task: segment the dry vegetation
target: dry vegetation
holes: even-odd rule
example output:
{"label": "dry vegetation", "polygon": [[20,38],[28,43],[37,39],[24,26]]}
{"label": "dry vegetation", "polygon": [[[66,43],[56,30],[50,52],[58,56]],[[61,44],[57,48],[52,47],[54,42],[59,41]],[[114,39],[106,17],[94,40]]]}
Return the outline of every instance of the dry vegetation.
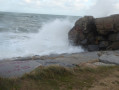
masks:
{"label": "dry vegetation", "polygon": [[50,66],[48,67],[40,67],[35,70],[29,74],[26,75],[20,78],[7,79],[1,78],[0,79],[0,90],[89,90],[112,90],[113,87],[113,90],[118,90],[119,86],[119,66],[104,67],[90,68],[82,68],[78,66],[74,68],[67,68],[56,66]]}

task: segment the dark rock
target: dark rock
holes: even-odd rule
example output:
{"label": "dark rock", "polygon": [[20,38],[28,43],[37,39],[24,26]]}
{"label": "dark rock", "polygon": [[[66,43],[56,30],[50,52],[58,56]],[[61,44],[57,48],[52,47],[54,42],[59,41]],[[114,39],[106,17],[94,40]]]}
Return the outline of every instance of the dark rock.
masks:
{"label": "dark rock", "polygon": [[101,41],[99,44],[100,49],[101,48],[104,48],[108,47],[109,44],[108,41]]}
{"label": "dark rock", "polygon": [[87,16],[83,17],[76,21],[75,26],[72,28],[68,34],[69,39],[72,44],[75,45],[80,45],[84,48],[89,50],[90,51],[104,50],[113,49],[111,50],[119,49],[119,21],[119,15],[111,15],[111,16],[100,18],[93,18],[93,16]]}
{"label": "dark rock", "polygon": [[106,17],[104,18],[97,18],[95,21],[96,27],[99,34],[105,35],[109,33],[110,31],[114,31],[113,27],[114,29],[114,25],[113,18],[111,17]]}
{"label": "dark rock", "polygon": [[98,51],[99,50],[99,46],[97,45],[88,45],[88,50],[91,51]]}
{"label": "dark rock", "polygon": [[113,33],[115,34],[110,34],[109,36],[109,40],[112,41],[119,41],[119,33]]}
{"label": "dark rock", "polygon": [[95,38],[99,41],[105,41],[107,39],[103,36],[98,36]]}
{"label": "dark rock", "polygon": [[85,47],[88,43],[92,43],[92,41],[95,41],[95,38],[94,38],[96,34],[94,33],[96,33],[95,29],[96,29],[94,22],[94,18],[91,16],[84,16],[86,17],[81,18],[76,22],[74,27],[72,28],[68,34],[70,42],[74,44],[75,45],[85,45]]}
{"label": "dark rock", "polygon": [[71,44],[77,44],[78,38],[78,29],[77,31],[75,27],[73,27],[70,31],[68,37],[69,35],[68,39],[69,38]]}
{"label": "dark rock", "polygon": [[115,32],[118,32],[119,30],[119,14],[114,15],[110,16],[113,18],[114,24],[114,28]]}
{"label": "dark rock", "polygon": [[113,50],[118,50],[119,48],[119,40],[118,42],[114,42],[106,49]]}
{"label": "dark rock", "polygon": [[87,43],[87,39],[84,40],[80,42],[82,45],[88,44]]}

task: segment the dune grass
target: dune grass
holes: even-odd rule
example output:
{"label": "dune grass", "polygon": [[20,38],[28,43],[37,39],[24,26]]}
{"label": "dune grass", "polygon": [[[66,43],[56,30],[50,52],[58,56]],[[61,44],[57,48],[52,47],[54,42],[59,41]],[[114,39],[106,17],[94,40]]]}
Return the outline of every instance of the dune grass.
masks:
{"label": "dune grass", "polygon": [[87,89],[91,87],[92,87],[93,83],[98,81],[99,79],[107,77],[110,73],[110,72],[114,72],[115,70],[119,71],[119,67],[117,66],[106,67],[90,68],[75,67],[73,68],[66,68],[58,66],[51,66],[47,67],[40,67],[36,69],[32,72],[29,74],[27,74],[20,78],[14,78],[10,79],[0,78],[0,90],[80,90]]}

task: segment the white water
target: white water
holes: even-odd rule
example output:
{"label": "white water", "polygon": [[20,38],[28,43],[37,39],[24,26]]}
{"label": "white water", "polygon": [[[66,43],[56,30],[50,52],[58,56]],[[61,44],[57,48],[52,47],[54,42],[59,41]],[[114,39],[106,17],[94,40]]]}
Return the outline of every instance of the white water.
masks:
{"label": "white water", "polygon": [[[70,45],[68,41],[68,34],[69,30],[73,27],[74,22],[72,22],[67,19],[64,20],[60,19],[56,19],[56,20],[45,23],[42,26],[37,34],[35,32],[34,34],[28,33],[27,34],[23,33],[8,33],[2,34],[6,40],[2,46],[0,46],[1,51],[0,54],[0,58],[6,58],[22,56],[39,55],[46,55],[55,54],[70,53],[74,53],[81,52],[84,50],[80,48],[82,47],[75,47]],[[7,37],[8,39],[8,40],[6,39]],[[3,41],[3,38],[2,39]]]}

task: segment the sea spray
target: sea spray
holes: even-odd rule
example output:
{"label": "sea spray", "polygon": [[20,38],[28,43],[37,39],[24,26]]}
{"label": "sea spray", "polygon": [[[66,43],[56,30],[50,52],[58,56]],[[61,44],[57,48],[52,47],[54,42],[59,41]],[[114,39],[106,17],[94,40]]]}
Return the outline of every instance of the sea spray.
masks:
{"label": "sea spray", "polygon": [[[74,23],[79,17],[70,16],[69,15],[67,19],[67,16],[49,15],[44,15],[38,14],[40,15],[32,14],[18,14],[16,15],[15,13],[11,14],[7,13],[2,13],[4,14],[0,14],[1,21],[0,22],[0,59],[5,58],[19,57],[19,56],[23,57],[25,56],[42,55],[59,54],[68,53],[72,53],[81,52],[84,50],[80,47],[71,46],[68,40],[68,34],[69,30],[73,27]],[[1,16],[2,15],[4,16]]]}
{"label": "sea spray", "polygon": [[57,19],[55,20],[54,21],[43,24],[42,28],[40,30],[39,28],[39,33],[37,34],[33,34],[31,35],[31,39],[25,43],[24,47],[25,46],[26,46],[25,49],[26,49],[26,53],[29,54],[34,55],[32,54],[37,55],[35,54],[42,55],[57,54],[68,53],[72,53],[81,52],[84,50],[80,48],[82,47],[77,47],[71,46],[68,40],[68,33],[71,28],[72,28],[73,24],[72,22],[71,22],[67,19],[61,20],[63,19]]}

